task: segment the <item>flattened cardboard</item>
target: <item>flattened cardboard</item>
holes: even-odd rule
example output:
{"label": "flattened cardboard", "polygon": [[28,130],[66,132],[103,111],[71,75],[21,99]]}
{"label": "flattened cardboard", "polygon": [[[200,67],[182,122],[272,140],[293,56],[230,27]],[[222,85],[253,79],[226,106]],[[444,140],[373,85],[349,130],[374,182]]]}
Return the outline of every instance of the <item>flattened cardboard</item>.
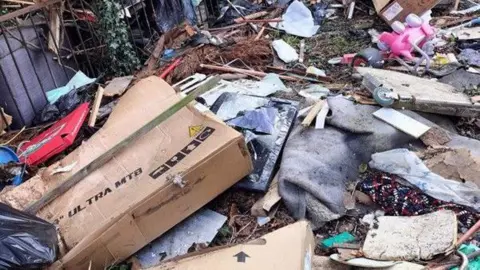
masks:
{"label": "flattened cardboard", "polygon": [[[99,169],[93,172],[72,188],[39,211],[38,216],[58,224],[61,237],[69,251],[51,267],[54,269],[87,269],[91,261],[93,269],[103,269],[110,264],[125,259],[194,212],[249,173],[252,169],[250,158],[241,134],[217,120],[213,114],[203,114],[189,106],[184,108],[142,137],[131,143],[129,147],[118,154],[110,161]],[[140,81],[123,96],[105,124],[98,132],[60,162],[49,167],[46,171],[50,171],[59,166],[78,162],[72,171],[51,176],[48,172],[35,179],[41,181],[59,184],[105,151],[118,143],[181,99],[169,85],[157,77],[150,77]],[[202,126],[201,130],[193,136],[189,131],[190,126]],[[172,181],[177,178],[183,180],[176,184]]]}
{"label": "flattened cardboard", "polygon": [[383,8],[391,1],[389,0],[373,0],[373,2],[375,9],[377,13],[380,13]]}
{"label": "flattened cardboard", "polygon": [[300,221],[268,234],[260,238],[247,243],[225,248],[205,250],[198,253],[175,258],[156,267],[148,268],[150,270],[195,270],[200,269],[217,270],[234,270],[238,269],[247,270],[301,270],[312,269],[312,256],[314,255],[315,239],[308,222],[304,221]]}
{"label": "flattened cardboard", "polygon": [[389,4],[381,10],[380,14],[381,18],[389,24],[391,24],[395,21],[405,22],[405,18],[410,14],[415,14],[421,16],[426,12],[436,6],[442,0],[394,0]]}

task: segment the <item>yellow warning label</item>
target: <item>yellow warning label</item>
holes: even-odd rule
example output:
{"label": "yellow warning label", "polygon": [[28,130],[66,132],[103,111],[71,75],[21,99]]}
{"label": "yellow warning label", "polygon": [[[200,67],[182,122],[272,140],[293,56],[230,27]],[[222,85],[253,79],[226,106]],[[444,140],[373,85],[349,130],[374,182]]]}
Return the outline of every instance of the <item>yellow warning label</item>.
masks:
{"label": "yellow warning label", "polygon": [[189,126],[189,135],[190,137],[194,137],[204,129],[203,125],[198,125],[196,126]]}

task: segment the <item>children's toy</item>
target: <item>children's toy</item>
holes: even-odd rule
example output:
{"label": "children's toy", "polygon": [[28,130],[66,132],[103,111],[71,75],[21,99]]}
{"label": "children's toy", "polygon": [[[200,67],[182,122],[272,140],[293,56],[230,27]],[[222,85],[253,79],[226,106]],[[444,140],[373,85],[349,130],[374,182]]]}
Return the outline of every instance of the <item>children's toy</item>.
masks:
{"label": "children's toy", "polygon": [[[351,66],[369,66],[381,68],[386,60],[396,60],[402,65],[408,68],[410,72],[416,73],[420,64],[426,61],[426,70],[430,68],[431,57],[434,53],[434,47],[431,41],[435,34],[435,29],[421,18],[414,14],[409,14],[406,19],[406,25],[397,21],[392,24],[393,33],[384,32],[380,35],[377,45],[380,50],[369,48],[357,53],[352,59]],[[412,68],[406,61],[416,63]],[[415,57],[416,54],[422,57]]]}

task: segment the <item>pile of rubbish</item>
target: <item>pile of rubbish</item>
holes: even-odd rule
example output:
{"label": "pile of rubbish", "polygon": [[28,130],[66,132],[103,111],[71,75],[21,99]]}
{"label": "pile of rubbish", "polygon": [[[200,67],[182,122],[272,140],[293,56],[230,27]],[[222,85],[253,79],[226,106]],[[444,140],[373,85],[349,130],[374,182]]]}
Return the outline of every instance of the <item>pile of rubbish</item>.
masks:
{"label": "pile of rubbish", "polygon": [[[337,1],[166,0],[151,6],[142,0],[129,4],[129,14],[155,12],[156,18],[138,16],[156,25],[147,61],[125,76],[74,71],[63,84],[44,92],[32,86],[31,90],[44,99],[38,111],[22,111],[10,104],[28,104],[30,95],[1,95],[0,153],[0,268],[11,269],[351,269],[480,269],[480,25],[480,4],[470,0],[442,1],[435,0],[415,1],[409,0]],[[208,23],[199,23],[198,18],[208,16]],[[167,10],[180,11],[169,17]],[[220,9],[210,15],[212,5]],[[42,3],[31,3],[33,9]]]}

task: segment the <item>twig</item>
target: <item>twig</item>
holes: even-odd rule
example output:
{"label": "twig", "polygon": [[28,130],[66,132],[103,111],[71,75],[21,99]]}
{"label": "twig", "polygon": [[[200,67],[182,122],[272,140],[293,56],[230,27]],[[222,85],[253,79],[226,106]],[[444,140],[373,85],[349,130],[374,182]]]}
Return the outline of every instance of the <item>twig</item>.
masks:
{"label": "twig", "polygon": [[16,139],[26,128],[24,125],[21,130],[12,138],[7,142],[0,145],[1,146],[9,145],[12,141]]}
{"label": "twig", "polygon": [[[236,11],[237,11],[237,12],[243,20],[247,21],[247,20],[240,10],[234,5],[232,3],[230,0],[227,0],[227,1],[232,8]],[[257,33],[258,31],[256,27],[252,23],[248,23],[251,28]]]}

